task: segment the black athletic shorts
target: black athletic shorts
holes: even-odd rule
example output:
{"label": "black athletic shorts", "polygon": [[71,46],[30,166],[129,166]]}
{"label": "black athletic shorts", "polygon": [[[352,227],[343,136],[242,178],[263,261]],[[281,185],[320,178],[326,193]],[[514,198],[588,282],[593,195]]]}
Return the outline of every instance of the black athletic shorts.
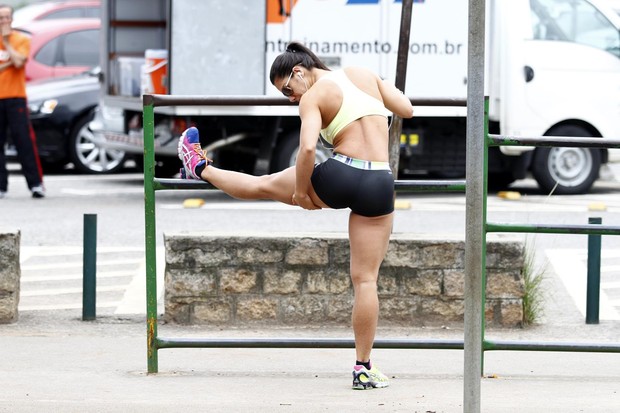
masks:
{"label": "black athletic shorts", "polygon": [[394,179],[388,162],[373,162],[350,158],[340,154],[334,154],[331,158],[322,163],[315,165],[311,180],[314,189],[320,199],[331,208],[336,209],[349,208],[355,213],[363,216],[372,217],[389,214],[394,211]]}

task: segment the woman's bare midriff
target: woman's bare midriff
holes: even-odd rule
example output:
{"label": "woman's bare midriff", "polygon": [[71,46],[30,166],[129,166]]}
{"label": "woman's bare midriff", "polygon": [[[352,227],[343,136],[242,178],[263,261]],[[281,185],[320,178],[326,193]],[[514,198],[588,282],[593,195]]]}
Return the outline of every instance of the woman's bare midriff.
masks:
{"label": "woman's bare midriff", "polygon": [[361,159],[371,161],[389,162],[387,122],[385,116],[375,115],[364,117],[353,122],[343,129],[334,140],[334,152],[353,158]]}

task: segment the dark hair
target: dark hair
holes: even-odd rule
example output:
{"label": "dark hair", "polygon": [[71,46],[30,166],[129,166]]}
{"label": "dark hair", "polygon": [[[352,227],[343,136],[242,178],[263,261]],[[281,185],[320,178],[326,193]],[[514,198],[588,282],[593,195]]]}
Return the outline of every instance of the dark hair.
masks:
{"label": "dark hair", "polygon": [[270,72],[270,80],[273,85],[276,78],[280,78],[287,77],[293,68],[295,66],[299,65],[307,69],[317,68],[325,70],[330,70],[309,48],[298,42],[293,41],[288,44],[286,50],[276,58],[272,64]]}

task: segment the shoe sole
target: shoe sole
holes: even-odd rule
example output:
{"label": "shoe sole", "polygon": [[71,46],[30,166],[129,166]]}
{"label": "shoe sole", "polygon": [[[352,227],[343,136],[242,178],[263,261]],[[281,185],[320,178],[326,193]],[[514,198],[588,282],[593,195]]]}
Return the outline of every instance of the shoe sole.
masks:
{"label": "shoe sole", "polygon": [[177,148],[177,155],[180,160],[181,160],[183,167],[180,169],[181,179],[195,179],[190,175],[185,167],[183,155],[182,156],[184,144],[183,146],[183,144],[185,136],[185,132],[183,133],[182,133],[178,141]]}
{"label": "shoe sole", "polygon": [[178,140],[177,147],[177,155],[180,160],[183,161],[182,152],[182,144],[185,134],[183,132]]}
{"label": "shoe sole", "polygon": [[[374,382],[370,381],[366,382],[363,382],[354,378],[353,384],[352,387],[353,390],[367,390],[375,388],[384,388],[389,386],[389,382]],[[363,376],[367,377],[366,374],[363,374]]]}
{"label": "shoe sole", "polygon": [[369,390],[377,388],[385,388],[389,386],[389,384],[380,384],[378,383],[374,385],[371,383],[361,383],[359,384],[353,384],[352,389],[355,390]]}

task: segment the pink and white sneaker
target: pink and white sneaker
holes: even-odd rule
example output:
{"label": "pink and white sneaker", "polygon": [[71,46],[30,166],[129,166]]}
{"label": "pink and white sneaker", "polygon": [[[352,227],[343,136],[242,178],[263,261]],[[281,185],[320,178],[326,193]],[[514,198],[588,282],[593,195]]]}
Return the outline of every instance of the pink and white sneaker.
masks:
{"label": "pink and white sneaker", "polygon": [[178,141],[178,158],[183,162],[183,167],[181,170],[181,178],[186,179],[203,180],[195,171],[197,166],[204,165],[211,165],[212,161],[206,157],[206,153],[202,148],[200,144],[198,128],[194,127],[190,127],[183,132]]}

